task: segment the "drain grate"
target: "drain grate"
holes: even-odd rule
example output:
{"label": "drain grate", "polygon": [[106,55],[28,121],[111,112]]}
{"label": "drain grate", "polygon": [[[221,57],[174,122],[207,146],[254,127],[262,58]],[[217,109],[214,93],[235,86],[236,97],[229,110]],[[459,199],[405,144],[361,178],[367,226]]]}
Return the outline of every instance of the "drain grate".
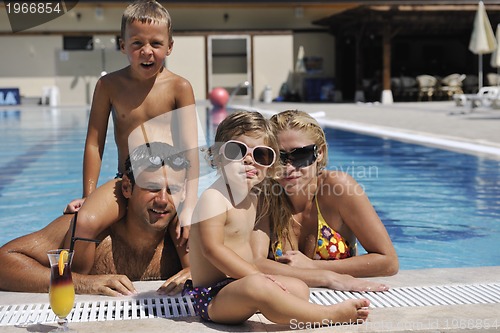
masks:
{"label": "drain grate", "polygon": [[310,295],[310,301],[314,303],[328,305],[335,304],[347,299],[353,299],[365,298],[370,300],[372,307],[377,308],[446,305],[483,304],[500,303],[500,284],[491,284],[451,285],[445,286],[413,287],[392,288],[388,291],[382,292],[372,292],[368,293],[324,290],[312,291]]}
{"label": "drain grate", "polygon": [[[72,311],[67,318],[69,322],[87,322],[140,319],[153,318],[171,318],[192,316],[196,315],[190,298],[186,297],[171,298],[170,296],[163,298],[149,298],[125,300],[114,300],[83,302],[77,302]],[[55,323],[57,319],[55,315],[51,310],[49,304],[24,304],[22,305],[6,305],[0,306],[0,326],[9,326],[16,325],[21,326],[39,323]]]}
{"label": "drain grate", "polygon": [[[486,284],[453,285],[443,286],[411,287],[393,288],[385,292],[373,292],[367,293],[326,290],[311,290],[310,299],[312,303],[328,305],[335,304],[347,299],[366,298],[371,301],[371,306],[375,308],[425,306],[446,305],[483,304],[500,303],[500,283]],[[163,298],[150,298],[123,300],[106,300],[86,302],[77,302],[67,319],[71,322],[86,322],[159,318],[172,318],[192,316],[196,315],[191,298],[187,297],[165,297]],[[7,326],[16,325],[21,326],[39,323],[56,323],[56,318],[50,308],[49,304],[4,305],[0,305],[0,326]]]}

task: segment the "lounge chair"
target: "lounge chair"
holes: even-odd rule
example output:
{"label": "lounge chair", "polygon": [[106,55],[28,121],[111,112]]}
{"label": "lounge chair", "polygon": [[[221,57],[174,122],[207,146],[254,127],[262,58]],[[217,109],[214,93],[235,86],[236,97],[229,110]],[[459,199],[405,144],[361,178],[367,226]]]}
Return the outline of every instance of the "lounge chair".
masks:
{"label": "lounge chair", "polygon": [[462,86],[466,76],[465,74],[451,74],[441,79],[441,86],[439,87],[439,91],[442,96],[446,96],[448,99],[452,99],[452,96],[456,94],[463,94]]}
{"label": "lounge chair", "polygon": [[496,73],[488,73],[486,76],[487,82],[489,86],[496,86],[500,85],[500,75]]}
{"label": "lounge chair", "polygon": [[454,94],[453,99],[457,106],[464,106],[469,105],[471,111],[477,107],[500,107],[500,86],[487,86],[481,88],[477,94]]}
{"label": "lounge chair", "polygon": [[415,78],[417,79],[419,90],[418,97],[418,101],[421,101],[424,96],[426,96],[427,100],[432,101],[432,98],[436,90],[437,80],[434,76],[428,75],[420,75]]}

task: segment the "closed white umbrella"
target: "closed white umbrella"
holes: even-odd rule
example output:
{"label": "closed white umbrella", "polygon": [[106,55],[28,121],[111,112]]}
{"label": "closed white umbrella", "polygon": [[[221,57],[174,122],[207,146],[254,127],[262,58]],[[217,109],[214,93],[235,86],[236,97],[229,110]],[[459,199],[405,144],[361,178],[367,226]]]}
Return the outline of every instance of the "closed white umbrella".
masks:
{"label": "closed white umbrella", "polygon": [[481,0],[479,4],[474,21],[473,29],[469,45],[469,50],[475,54],[479,55],[479,71],[478,80],[479,90],[482,86],[483,82],[483,72],[482,55],[492,53],[495,49],[497,47],[497,43],[489,20],[483,3]]}
{"label": "closed white umbrella", "polygon": [[296,62],[295,67],[295,72],[298,73],[305,73],[306,71],[305,63],[304,60],[305,54],[304,47],[301,45],[299,48]]}
{"label": "closed white umbrella", "polygon": [[499,51],[500,45],[500,24],[497,25],[496,34],[496,38],[497,46],[494,51],[491,57],[491,61],[490,63],[492,67],[497,68],[497,80],[496,84],[500,86],[500,80],[498,80],[498,75],[500,75],[500,49]]}

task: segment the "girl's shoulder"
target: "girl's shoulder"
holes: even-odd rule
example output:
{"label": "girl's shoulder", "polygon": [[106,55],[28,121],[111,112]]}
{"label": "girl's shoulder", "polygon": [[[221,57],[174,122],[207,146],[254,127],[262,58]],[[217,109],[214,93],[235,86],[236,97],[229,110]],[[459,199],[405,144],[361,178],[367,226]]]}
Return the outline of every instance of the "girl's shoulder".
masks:
{"label": "girl's shoulder", "polygon": [[203,191],[201,194],[196,205],[195,211],[196,217],[198,221],[205,220],[208,218],[210,218],[226,212],[231,208],[230,202],[224,194],[218,189],[213,186]]}
{"label": "girl's shoulder", "polygon": [[222,203],[224,198],[225,199],[224,195],[222,194],[220,190],[214,187],[209,187],[209,188],[203,191],[198,200],[199,205],[200,204],[211,204],[220,205],[221,201]]}

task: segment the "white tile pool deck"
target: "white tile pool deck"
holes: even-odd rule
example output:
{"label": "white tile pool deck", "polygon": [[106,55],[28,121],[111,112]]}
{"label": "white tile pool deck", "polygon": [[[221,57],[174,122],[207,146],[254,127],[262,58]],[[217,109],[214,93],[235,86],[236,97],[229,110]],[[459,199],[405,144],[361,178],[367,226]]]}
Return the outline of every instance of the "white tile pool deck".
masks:
{"label": "white tile pool deck", "polygon": [[[480,109],[471,114],[461,115],[452,115],[448,113],[462,111],[451,102],[423,102],[421,103],[396,103],[392,105],[356,104],[254,104],[258,108],[279,111],[287,109],[298,109],[311,112],[324,111],[323,121],[336,125],[367,132],[377,132],[387,136],[399,137],[410,141],[432,139],[425,144],[437,145],[458,143],[453,149],[469,152],[475,150],[480,154],[500,159],[500,110]],[[495,332],[500,331],[500,303],[489,304],[379,308],[372,309],[368,322],[363,325],[306,329],[293,329],[294,327],[272,324],[259,314],[255,315],[244,325],[230,326],[203,323],[196,317],[188,317],[175,319],[164,319],[158,318],[121,321],[109,321],[89,323],[72,323],[71,326],[81,332],[216,332],[291,332],[300,331],[323,332],[402,332],[406,331],[445,332],[462,332],[468,330]],[[500,267],[483,267],[477,268],[412,270],[400,271],[396,276],[372,279],[386,283],[394,288],[401,287],[436,286],[487,283],[500,283]],[[0,292],[0,305],[9,305],[48,302],[48,294],[35,294]],[[0,332],[47,332],[54,328],[54,324],[40,324],[25,328],[10,326],[0,326]],[[135,284],[143,296],[152,295],[161,282],[140,282]],[[111,299],[106,297],[86,295],[77,295],[77,301]],[[474,260],[472,255],[465,260]]]}

